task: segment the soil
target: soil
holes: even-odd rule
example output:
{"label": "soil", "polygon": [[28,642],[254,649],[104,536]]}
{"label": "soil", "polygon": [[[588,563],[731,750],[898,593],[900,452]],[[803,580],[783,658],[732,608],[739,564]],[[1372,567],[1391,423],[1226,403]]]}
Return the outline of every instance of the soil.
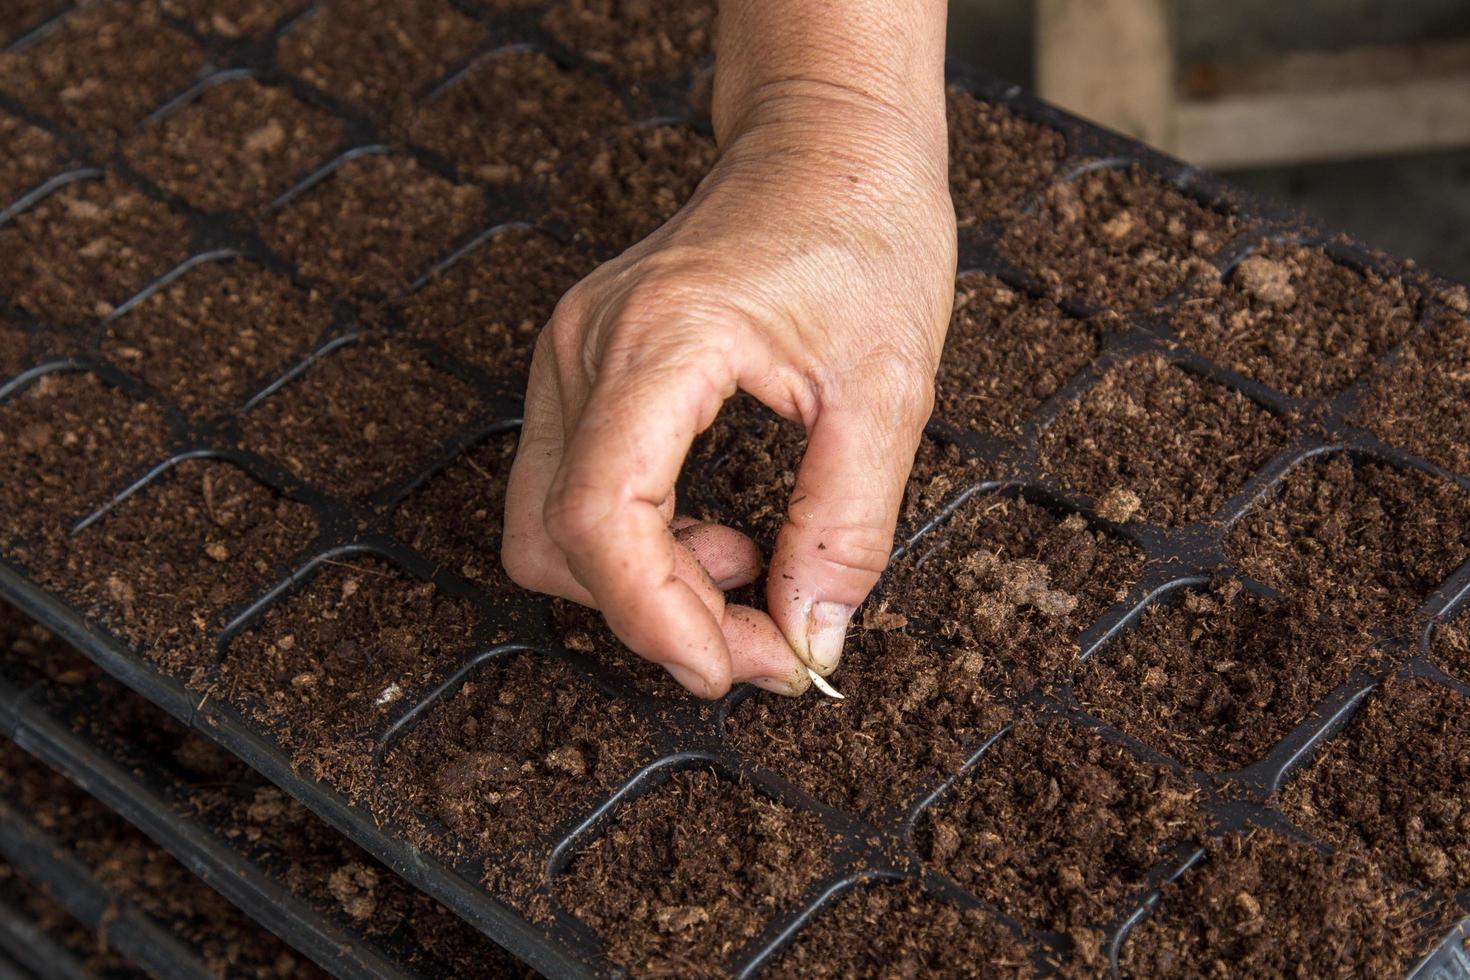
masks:
{"label": "soil", "polygon": [[301,274],[352,293],[373,296],[396,293],[463,236],[483,222],[484,204],[481,192],[473,187],[455,184],[422,168],[409,156],[393,154],[367,154],[344,162],[333,174],[272,217],[261,229],[267,245],[296,264]]}
{"label": "soil", "polygon": [[1463,683],[1470,684],[1470,633],[1467,633],[1465,622],[1463,618],[1454,622],[1437,624],[1433,635],[1430,659],[1441,669]]}
{"label": "soil", "polygon": [[476,612],[468,602],[440,594],[431,583],[413,580],[378,559],[359,558],[323,564],[302,590],[274,606],[248,631],[236,637],[227,647],[212,691],[273,728],[282,741],[313,774],[350,790],[369,749],[359,742],[381,728],[392,713],[463,659],[471,645]]}
{"label": "soil", "polygon": [[39,678],[64,687],[73,687],[90,682],[100,675],[100,670],[55,635],[8,603],[0,601],[0,669],[28,686],[32,680]]}
{"label": "soil", "polygon": [[240,408],[251,395],[284,372],[291,361],[307,355],[332,326],[331,309],[321,296],[294,288],[288,281],[246,260],[198,264],[107,326],[101,352],[113,363],[149,384],[187,414],[202,419]]}
{"label": "soil", "polygon": [[1351,624],[1390,629],[1409,616],[1470,554],[1470,496],[1452,483],[1415,470],[1400,470],[1376,463],[1355,463],[1347,455],[1335,454],[1302,463],[1250,514],[1233,528],[1226,541],[1227,555],[1239,569],[1272,588],[1300,597],[1321,596],[1330,615]]}
{"label": "soil", "polygon": [[1460,475],[1470,477],[1470,421],[1462,407],[1470,402],[1470,323],[1462,314],[1442,313],[1436,317],[1430,330],[1411,339],[1391,369],[1370,388],[1354,420],[1384,439]]}
{"label": "soil", "polygon": [[342,122],[293,98],[285,88],[263,85],[249,78],[224,82],[208,88],[200,98],[144,130],[126,145],[125,156],[132,166],[161,187],[203,211],[255,210],[264,206],[314,168],[326,162],[332,150],[344,139]]}
{"label": "soil", "polygon": [[201,34],[230,39],[264,36],[289,15],[303,8],[303,0],[159,0],[159,7],[168,14],[188,23]]}
{"label": "soil", "polygon": [[551,217],[572,229],[577,241],[588,243],[605,255],[615,255],[649,235],[683,206],[715,161],[717,152],[714,141],[692,129],[672,126],[634,126],[609,134],[606,140],[569,158],[563,168],[550,177]]}
{"label": "soil", "polygon": [[0,210],[17,200],[21,195],[37,187],[61,168],[68,155],[64,144],[57,138],[44,130],[8,113],[0,112]]}
{"label": "soil", "polygon": [[542,20],[543,27],[553,39],[577,51],[624,81],[643,82],[669,79],[686,74],[712,54],[717,4],[707,0],[556,0]]}
{"label": "soil", "polygon": [[417,353],[395,342],[350,344],[329,354],[253,410],[244,418],[242,446],[274,457],[299,478],[335,494],[347,496],[367,494],[424,466],[430,454],[469,421],[478,399],[466,384],[429,366]]}
{"label": "soil", "polygon": [[696,977],[725,975],[721,966],[777,914],[790,911],[829,866],[829,838],[815,815],[794,811],[708,769],[675,773],[667,784],[620,807],[614,824],[578,854],[553,885],[558,900],[600,934],[609,960],[640,975]]}
{"label": "soil", "polygon": [[101,144],[122,136],[168,98],[184,90],[207,65],[206,54],[181,33],[165,25],[153,5],[105,0],[76,8],[41,39],[16,51],[0,52],[0,90],[23,94],[28,108]]}
{"label": "soil", "polygon": [[1214,845],[1208,858],[1179,881],[1163,886],[1163,899],[1157,911],[1134,929],[1123,948],[1120,963],[1124,976],[1149,977],[1328,976],[1384,977],[1404,976],[1437,937],[1427,929],[1422,910],[1374,866],[1340,856],[1326,857],[1309,846],[1264,831],[1246,835],[1232,834]]}
{"label": "soil", "polygon": [[903,597],[904,613],[930,624],[964,654],[983,681],[1013,694],[1068,680],[1078,664],[1077,636],[1124,596],[1140,575],[1145,555],[1129,543],[1091,529],[1080,515],[1062,515],[1019,498],[978,494],[968,499],[941,527],[935,529],[890,568],[885,594]]}
{"label": "soil", "polygon": [[86,927],[47,895],[41,887],[28,880],[7,863],[0,861],[0,902],[26,916],[35,928],[49,939],[69,952],[80,962],[88,977],[96,977],[102,980],[146,980],[147,974],[131,966],[124,957],[108,947],[106,936]]}
{"label": "soil", "polygon": [[869,818],[881,819],[884,809],[911,804],[915,794],[932,789],[963,765],[971,751],[1011,720],[1013,714],[990,697],[983,684],[979,656],[922,641],[905,630],[902,610],[877,603],[866,608],[850,634],[836,682],[847,698],[839,701],[812,696],[788,698],[757,691],[737,706],[725,723],[730,742],[752,760],[777,773],[830,805],[852,809]]}
{"label": "soil", "polygon": [[615,679],[644,696],[669,700],[688,700],[688,693],[662,666],[639,656],[629,649],[613,634],[600,612],[566,600],[557,599],[552,602],[552,624],[565,648],[586,657],[611,673]]}
{"label": "soil", "polygon": [[437,849],[501,855],[541,839],[565,820],[586,814],[635,773],[638,761],[649,752],[651,731],[627,705],[600,693],[565,662],[535,654],[511,654],[487,662],[451,696],[437,702],[385,757],[379,773],[380,798],[394,810],[406,805],[447,827],[448,836]]}
{"label": "soil", "polygon": [[469,364],[496,377],[525,379],[536,339],[562,295],[596,266],[594,260],[580,249],[562,244],[542,232],[510,227],[481,244],[396,304],[410,334],[439,345]]}
{"label": "soil", "polygon": [[1007,107],[980,100],[960,89],[950,88],[947,95],[950,157],[950,184],[961,228],[971,228],[999,218],[1013,216],[1019,206],[1053,176],[1067,153],[1066,141],[1061,133],[1017,115]]}
{"label": "soil", "polygon": [[1178,341],[1232,370],[1295,397],[1326,397],[1351,383],[1409,331],[1416,321],[1421,300],[1417,291],[1400,280],[1340,264],[1315,247],[1263,242],[1224,279],[1202,279],[1195,284],[1193,295],[1170,313]]}
{"label": "soil", "polygon": [[1219,278],[1210,261],[1240,228],[1236,218],[1206,209],[1176,189],[1134,165],[1126,169],[1103,168],[1047,188],[1039,209],[1011,226],[1002,237],[1001,250],[1007,257],[1035,273],[1050,297],[1059,302],[1070,298],[1094,308],[1125,310],[1150,307],[1189,282]]}
{"label": "soil", "polygon": [[45,20],[48,16],[57,12],[61,8],[57,0],[10,0],[0,12],[0,47],[6,46]]}
{"label": "soil", "polygon": [[1026,978],[1035,975],[1025,947],[1010,933],[976,909],[964,908],[925,893],[911,883],[859,885],[846,892],[799,934],[794,944],[760,974],[767,978],[862,978],[866,980],[939,976],[984,980],[995,978]]}
{"label": "soil", "polygon": [[157,409],[146,402],[136,402],[89,374],[65,372],[44,375],[0,407],[0,536],[14,546],[62,536],[68,525],[107,501],[109,493],[119,490],[125,477],[138,474],[162,457],[166,436],[165,422]]}
{"label": "soil", "polygon": [[[1124,520],[1176,525],[1210,519],[1286,441],[1289,429],[1283,421],[1239,393],[1177,367],[1157,355],[1144,355],[1113,367],[1045,431],[1039,447],[1042,477],[1069,490],[1082,491],[1100,503],[1120,494],[1131,494],[1138,504]],[[1100,506],[1098,511],[1111,519],[1123,516]]]}
{"label": "soil", "polygon": [[182,217],[115,178],[79,180],[65,186],[0,229],[0,252],[8,257],[0,267],[0,295],[56,327],[101,317],[188,256],[189,227]]}
{"label": "soil", "polygon": [[28,362],[30,347],[29,338],[23,329],[10,323],[0,323],[0,384],[19,373]]}
{"label": "soil", "polygon": [[1447,892],[1470,887],[1470,851],[1463,845],[1470,831],[1470,811],[1464,806],[1464,787],[1470,776],[1470,700],[1426,680],[1391,678],[1368,698],[1343,732],[1326,744],[1310,765],[1288,784],[1282,795],[1281,808],[1299,825],[1349,853],[1369,855],[1390,877],[1428,891]]}
{"label": "soil", "polygon": [[1092,732],[1055,720],[1021,723],[986,752],[974,768],[956,784],[950,796],[927,811],[916,829],[916,844],[925,859],[1004,912],[1031,926],[1071,934],[1081,947],[1096,945],[1087,935],[1119,912],[1121,903],[1136,892],[1147,873],[1167,858],[1170,847],[1198,836],[1208,823],[1197,805],[1199,792],[1191,782],[1162,766],[1141,762],[1121,747]]}
{"label": "soil", "polygon": [[[456,164],[463,173],[493,183],[520,182],[549,175],[565,154],[624,125],[628,120],[618,96],[602,82],[588,74],[559,67],[552,59],[536,51],[492,55],[475,64],[465,77],[415,110],[405,129],[408,141],[432,150]],[[496,119],[495,125],[485,125],[485,119]]]}
{"label": "soil", "polygon": [[406,498],[395,515],[394,532],[399,539],[438,566],[460,576],[493,595],[502,595],[514,589],[501,564],[500,551],[505,489],[517,446],[517,435],[513,432],[492,436]]}
{"label": "soil", "polygon": [[406,106],[410,99],[483,43],[487,35],[479,23],[458,10],[449,0],[326,0],[297,22],[279,39],[277,65],[344,102],[390,115]]}
{"label": "soil", "polygon": [[1243,590],[1237,580],[1218,580],[1208,589],[1190,589],[1146,609],[1139,624],[1088,660],[1075,681],[1074,692],[1087,712],[1191,767],[1217,772],[1237,769],[1258,761],[1302,720],[1325,695],[1346,679],[1352,667],[1372,656],[1372,637],[1325,621],[1316,603],[1265,599]]}

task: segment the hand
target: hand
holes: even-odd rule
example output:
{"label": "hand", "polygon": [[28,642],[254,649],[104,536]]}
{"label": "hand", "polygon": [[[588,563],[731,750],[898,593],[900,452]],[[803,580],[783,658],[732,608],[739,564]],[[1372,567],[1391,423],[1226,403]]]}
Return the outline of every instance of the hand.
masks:
{"label": "hand", "polygon": [[[956,255],[954,214],[948,191],[943,111],[906,112],[845,88],[796,82],[766,88],[759,103],[722,129],[723,155],[683,210],[651,236],[593,273],[562,298],[535,348],[519,451],[510,476],[502,560],[518,584],[598,607],[628,647],[663,666],[698,696],[720,697],[736,680],[795,695],[808,686],[807,666],[826,676],[837,666],[850,616],[879,578],[889,555],[903,488],[932,405],[934,379],[952,304]],[[768,614],[725,603],[722,590],[753,582],[761,560],[753,543],[732,529],[674,518],[674,484],[691,443],[738,387],[807,429],[809,442],[768,576]]]}

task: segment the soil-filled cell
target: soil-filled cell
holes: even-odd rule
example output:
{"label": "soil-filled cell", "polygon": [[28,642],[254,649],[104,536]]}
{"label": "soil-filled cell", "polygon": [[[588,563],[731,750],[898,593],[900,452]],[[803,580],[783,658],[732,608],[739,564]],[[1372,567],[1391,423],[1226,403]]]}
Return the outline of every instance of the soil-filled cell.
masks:
{"label": "soil-filled cell", "polygon": [[87,683],[100,676],[100,669],[54,634],[9,603],[0,602],[0,648],[5,652],[0,661],[0,675],[27,682],[41,677],[55,685],[69,688]]}
{"label": "soil-filled cell", "polygon": [[633,4],[616,0],[554,0],[543,19],[543,27],[554,40],[571,47],[625,81],[636,82],[670,79],[689,71],[712,52],[716,6],[711,0],[645,0]]}
{"label": "soil-filled cell", "polygon": [[552,603],[552,624],[562,645],[607,670],[618,680],[644,696],[667,699],[679,699],[691,696],[662,666],[639,656],[623,644],[610,629],[600,612],[566,600],[558,599]]}
{"label": "soil-filled cell", "polygon": [[50,16],[62,10],[63,6],[62,0],[10,0],[0,11],[0,47],[4,47],[42,23]]}
{"label": "soil-filled cell", "polygon": [[501,565],[500,551],[506,485],[518,442],[515,432],[490,437],[409,495],[395,514],[394,531],[399,539],[439,566],[498,596],[514,588]]}
{"label": "soil-filled cell", "polygon": [[[108,980],[145,980],[147,975],[136,969],[125,956],[105,944],[98,930],[86,927],[60,905],[39,885],[28,879],[6,862],[0,860],[0,899],[7,911],[14,910],[28,919],[45,938],[63,949],[79,962],[87,977],[104,977]],[[0,33],[0,44],[5,39]]]}
{"label": "soil-filled cell", "polygon": [[982,101],[959,89],[951,88],[947,95],[950,159],[950,183],[960,228],[969,228],[1010,214],[1053,175],[1066,153],[1066,141],[1061,133],[1021,117],[1004,106]]}
{"label": "soil-filled cell", "polygon": [[228,39],[254,38],[263,36],[288,16],[309,6],[308,0],[159,0],[159,7],[167,13],[191,25],[197,33]]}
{"label": "soil-filled cell", "polygon": [[0,111],[0,211],[24,194],[34,189],[61,169],[67,155],[64,144],[56,137],[42,129],[6,112]]}
{"label": "soil-filled cell", "polygon": [[1442,670],[1464,683],[1470,684],[1470,627],[1470,623],[1462,616],[1455,621],[1438,624],[1434,630],[1431,647],[1431,660]]}
{"label": "soil-filled cell", "polygon": [[1436,317],[1431,329],[1407,344],[1398,362],[1371,387],[1354,420],[1389,443],[1408,450],[1460,476],[1470,476],[1470,414],[1464,410],[1470,403],[1470,320],[1460,313],[1443,313]]}

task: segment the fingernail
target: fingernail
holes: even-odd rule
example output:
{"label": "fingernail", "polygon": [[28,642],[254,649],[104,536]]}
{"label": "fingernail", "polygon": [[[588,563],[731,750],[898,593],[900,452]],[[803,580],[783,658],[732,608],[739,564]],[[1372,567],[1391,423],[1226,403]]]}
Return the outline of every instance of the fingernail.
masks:
{"label": "fingernail", "polygon": [[706,699],[710,698],[713,686],[704,675],[684,665],[671,663],[665,663],[664,667],[676,681],[696,695]]}
{"label": "fingernail", "polygon": [[842,654],[848,624],[855,608],[834,602],[818,602],[811,608],[807,634],[809,654],[814,668],[825,676],[835,670]]}
{"label": "fingernail", "polygon": [[760,677],[752,679],[748,682],[761,689],[785,696],[795,697],[804,693],[810,685],[810,680],[804,668],[787,676]]}

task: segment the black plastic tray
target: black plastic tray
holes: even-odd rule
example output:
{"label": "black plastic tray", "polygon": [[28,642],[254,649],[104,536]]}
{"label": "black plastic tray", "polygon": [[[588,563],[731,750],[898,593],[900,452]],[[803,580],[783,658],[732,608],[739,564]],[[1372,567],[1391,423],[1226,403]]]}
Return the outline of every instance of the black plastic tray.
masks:
{"label": "black plastic tray", "polygon": [[45,932],[40,925],[24,912],[7,901],[0,899],[0,977],[38,978],[38,980],[86,980],[87,974],[84,966],[71,951]]}
{"label": "black plastic tray", "polygon": [[[1144,607],[1228,568],[1221,543],[1224,532],[1293,468],[1311,456],[1337,451],[1448,477],[1470,492],[1470,474],[1451,474],[1345,423],[1372,375],[1327,401],[1292,399],[1172,345],[1163,316],[1173,297],[1153,309],[1129,313],[1127,327],[1110,334],[1099,357],[1032,415],[1016,440],[1004,441],[935,422],[929,435],[986,461],[1005,456],[1011,479],[961,488],[898,544],[898,553],[918,546],[969,494],[1017,493],[1058,510],[1079,513],[1096,529],[1131,540],[1149,557],[1141,582],[1079,637],[1086,657],[1131,625]],[[371,554],[478,606],[483,637],[503,628],[512,641],[476,648],[379,734],[388,745],[488,661],[527,650],[565,660],[643,713],[659,710],[655,751],[612,797],[553,830],[543,842],[554,875],[609,822],[617,806],[657,786],[682,767],[713,766],[792,806],[816,813],[833,835],[834,870],[727,963],[732,975],[753,975],[846,887],[873,878],[918,880],[929,890],[983,909],[1029,942],[1043,971],[1072,940],[1024,928],[970,896],[956,883],[924,868],[912,843],[913,824],[960,773],[919,790],[908,804],[871,821],[823,805],[740,755],[723,739],[723,720],[748,690],[736,690],[710,713],[693,706],[668,708],[631,693],[618,676],[563,648],[548,622],[548,603],[530,596],[488,596],[394,540],[387,511],[472,444],[519,425],[517,382],[485,376],[432,345],[418,345],[432,363],[472,384],[481,397],[480,413],[418,472],[361,501],[334,500],[302,485],[269,461],[234,448],[226,427],[177,425],[167,459],[139,460],[134,476],[115,488],[119,497],[132,493],[182,459],[206,456],[227,460],[279,492],[314,508],[324,529],[321,539],[277,572],[274,583],[220,624],[222,636],[233,636],[294,590],[326,559]],[[1039,436],[1046,424],[1088,389],[1114,360],[1149,350],[1188,370],[1221,382],[1280,414],[1308,408],[1323,420],[1320,431],[1305,428],[1214,515],[1217,523],[1172,528],[1111,524],[1097,517],[1091,501],[1043,482],[1036,461]],[[80,612],[38,587],[18,563],[0,557],[0,591],[129,685],[247,761],[393,868],[529,963],[552,976],[581,976],[609,972],[594,933],[562,908],[551,927],[531,923],[481,887],[470,862],[455,868],[421,852],[328,786],[299,776],[271,734],[222,703],[205,702]],[[1215,260],[1223,275],[1263,237],[1321,244],[1341,262],[1403,275],[1407,269],[1190,167],[1040,103],[1017,88],[964,69],[953,69],[952,82],[1063,133],[1069,152],[1057,179],[1068,180],[1099,166],[1140,165],[1211,208],[1231,209],[1250,225]],[[1166,762],[1195,780],[1224,829],[1285,822],[1266,802],[1272,789],[1336,732],[1386,672],[1400,668],[1415,637],[1383,637],[1384,650],[1401,652],[1394,667],[1360,669],[1256,764],[1223,776],[1191,771],[1082,712],[1067,694],[1028,700],[1028,707],[1102,733],[1142,758]],[[118,307],[123,311],[192,263],[254,256],[279,269],[287,266],[237,224],[187,210],[129,170],[97,157],[73,137],[75,168],[0,213],[0,224],[68,179],[87,179],[102,165],[190,217],[198,255]],[[276,69],[269,45],[206,41],[219,71],[251,74],[347,120],[348,144],[272,206],[282,207],[356,153],[381,151],[385,139],[370,120]],[[38,340],[29,369],[0,388],[1,400],[51,371],[87,371],[137,397],[168,407],[162,398],[102,359],[96,345],[82,354],[48,355],[41,323],[8,309]],[[467,1],[456,5],[481,17],[491,36],[480,56],[529,47],[606,81],[603,69],[544,37],[533,12],[489,16]],[[1114,955],[1127,930],[1157,902],[1156,887],[1200,859],[1200,849],[1184,845],[1165,857],[1108,924],[1103,950]],[[994,224],[965,229],[961,241],[961,269],[990,272],[1020,289],[1035,291],[1035,277],[1000,257]],[[629,107],[643,116],[706,126],[686,103],[687,79],[623,93]],[[544,221],[543,204],[532,191],[513,196],[485,185],[493,227]],[[1423,624],[1455,613],[1470,588],[1469,562],[1425,599],[1418,616]],[[302,365],[356,339],[351,316],[338,334],[303,356]],[[430,152],[409,148],[422,165],[466,183],[476,182]],[[1457,930],[1417,973],[1453,962],[1461,933]],[[301,368],[262,382],[256,397],[267,397]],[[206,82],[162,105],[163,114],[192,99]],[[964,771],[979,762],[993,738],[975,743]],[[1401,669],[1433,673],[1421,657]],[[1077,303],[1062,303],[1072,313],[1094,312]],[[0,106],[25,109],[0,92]],[[1436,672],[1434,680],[1470,694]],[[462,64],[445,72],[450,85]]]}

